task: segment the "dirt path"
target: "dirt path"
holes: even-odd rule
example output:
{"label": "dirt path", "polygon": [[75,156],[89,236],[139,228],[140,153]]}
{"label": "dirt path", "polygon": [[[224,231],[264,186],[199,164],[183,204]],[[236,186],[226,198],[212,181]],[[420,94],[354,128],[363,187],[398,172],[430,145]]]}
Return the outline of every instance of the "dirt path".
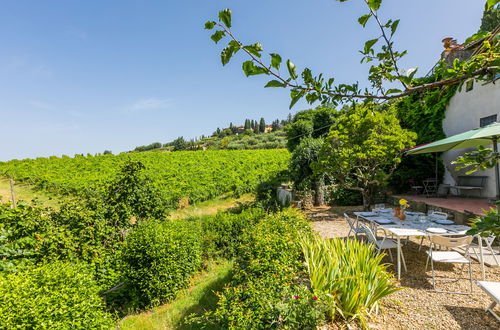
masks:
{"label": "dirt path", "polygon": [[[484,309],[492,302],[475,283],[472,295],[463,295],[433,292],[432,288],[430,271],[425,270],[427,244],[419,252],[419,243],[418,239],[413,239],[402,248],[408,268],[408,272],[402,272],[402,279],[399,284],[403,289],[383,301],[381,312],[373,318],[372,326],[381,329],[500,329],[500,323]],[[312,221],[313,228],[323,236],[328,238],[339,237],[346,237],[349,228],[345,220],[340,216],[345,210],[322,208],[316,208],[305,212]],[[450,278],[460,277],[460,266],[448,265],[437,265],[437,275],[441,277]],[[469,284],[465,270],[459,281],[443,285],[442,289],[467,291]],[[500,268],[486,268],[487,281],[500,281]],[[481,273],[480,266],[476,261],[473,265],[473,273],[474,281],[480,279]],[[389,269],[395,273],[396,269],[387,255],[383,261],[391,265]]]}

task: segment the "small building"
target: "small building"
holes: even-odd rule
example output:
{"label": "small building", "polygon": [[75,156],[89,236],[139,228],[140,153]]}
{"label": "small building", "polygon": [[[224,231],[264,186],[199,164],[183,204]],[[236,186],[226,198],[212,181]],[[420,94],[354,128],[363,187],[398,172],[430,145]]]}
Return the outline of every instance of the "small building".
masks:
{"label": "small building", "polygon": [[[446,110],[443,122],[443,131],[447,137],[490,124],[494,122],[500,121],[500,77],[496,77],[490,81],[477,81],[473,79],[465,82],[457,91],[455,95],[451,98]],[[456,185],[458,176],[465,175],[466,170],[455,171],[456,166],[450,163],[458,158],[457,157],[475,149],[463,149],[444,152],[442,156],[445,167],[444,184]],[[482,42],[477,41],[467,46],[458,45],[455,49],[450,49],[445,46],[443,57],[448,63],[452,63],[454,58],[466,59],[471,56]],[[496,193],[494,171],[492,168],[484,171],[478,171],[470,175],[483,176],[487,176],[486,186],[482,192],[482,197],[494,197]]]}

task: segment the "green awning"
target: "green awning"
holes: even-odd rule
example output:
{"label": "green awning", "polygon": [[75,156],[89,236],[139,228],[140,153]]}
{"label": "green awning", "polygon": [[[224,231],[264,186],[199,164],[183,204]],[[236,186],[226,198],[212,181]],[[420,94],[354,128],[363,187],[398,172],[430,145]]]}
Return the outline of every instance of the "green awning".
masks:
{"label": "green awning", "polygon": [[411,149],[407,150],[407,154],[418,154],[425,153],[442,152],[455,149],[459,149],[475,147],[482,144],[483,146],[492,144],[493,138],[500,138],[500,123],[494,123],[484,127],[475,129],[458,134],[447,138],[423,145],[418,146]]}

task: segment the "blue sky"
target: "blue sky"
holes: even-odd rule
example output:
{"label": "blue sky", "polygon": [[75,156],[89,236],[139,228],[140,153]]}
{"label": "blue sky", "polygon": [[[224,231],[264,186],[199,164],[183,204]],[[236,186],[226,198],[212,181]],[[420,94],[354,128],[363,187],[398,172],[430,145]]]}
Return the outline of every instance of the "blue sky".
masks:
{"label": "blue sky", "polygon": [[[71,1],[5,0],[0,3],[0,142],[0,160],[54,155],[101,152],[108,148],[116,153],[156,141],[167,142],[179,136],[189,138],[211,133],[215,128],[243,122],[245,118],[264,118],[268,121],[288,116],[289,93],[282,89],[264,89],[265,77],[246,78],[241,70],[242,56],[223,68],[219,59],[220,45],[215,45],[209,38],[209,32],[203,29],[203,23],[216,17],[218,10],[228,8],[233,9],[233,31],[246,43],[261,41],[266,52],[277,52],[286,58],[291,58],[299,69],[304,67],[336,77],[337,82],[365,81],[368,66],[359,64],[360,56],[357,51],[367,40],[378,36],[375,26],[368,24],[365,30],[355,20],[366,12],[362,0],[352,0],[342,3],[331,0],[298,1],[292,0],[218,1],[89,0]],[[442,49],[441,39],[452,35],[460,42],[478,30],[484,3],[479,0],[430,0],[410,1],[384,0],[380,13],[383,18],[401,18],[396,44],[399,49],[407,49],[409,54],[401,64],[403,68],[419,67],[423,75],[438,59]],[[308,107],[303,103],[296,106],[292,112]]]}

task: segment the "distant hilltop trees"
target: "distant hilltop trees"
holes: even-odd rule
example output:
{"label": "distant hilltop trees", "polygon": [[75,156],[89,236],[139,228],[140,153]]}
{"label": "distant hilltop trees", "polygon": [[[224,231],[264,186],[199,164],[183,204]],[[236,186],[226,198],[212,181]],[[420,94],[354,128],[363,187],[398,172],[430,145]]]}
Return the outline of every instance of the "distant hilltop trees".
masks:
{"label": "distant hilltop trees", "polygon": [[263,117],[259,120],[247,119],[246,118],[243,125],[235,125],[231,122],[227,128],[217,128],[210,137],[203,136],[187,140],[182,136],[170,142],[165,143],[155,142],[148,145],[140,146],[136,147],[133,152],[141,152],[154,150],[157,151],[171,151],[219,149],[265,149],[286,148],[286,135],[283,130],[292,120],[291,113],[287,118],[283,120],[275,119],[269,126]]}

